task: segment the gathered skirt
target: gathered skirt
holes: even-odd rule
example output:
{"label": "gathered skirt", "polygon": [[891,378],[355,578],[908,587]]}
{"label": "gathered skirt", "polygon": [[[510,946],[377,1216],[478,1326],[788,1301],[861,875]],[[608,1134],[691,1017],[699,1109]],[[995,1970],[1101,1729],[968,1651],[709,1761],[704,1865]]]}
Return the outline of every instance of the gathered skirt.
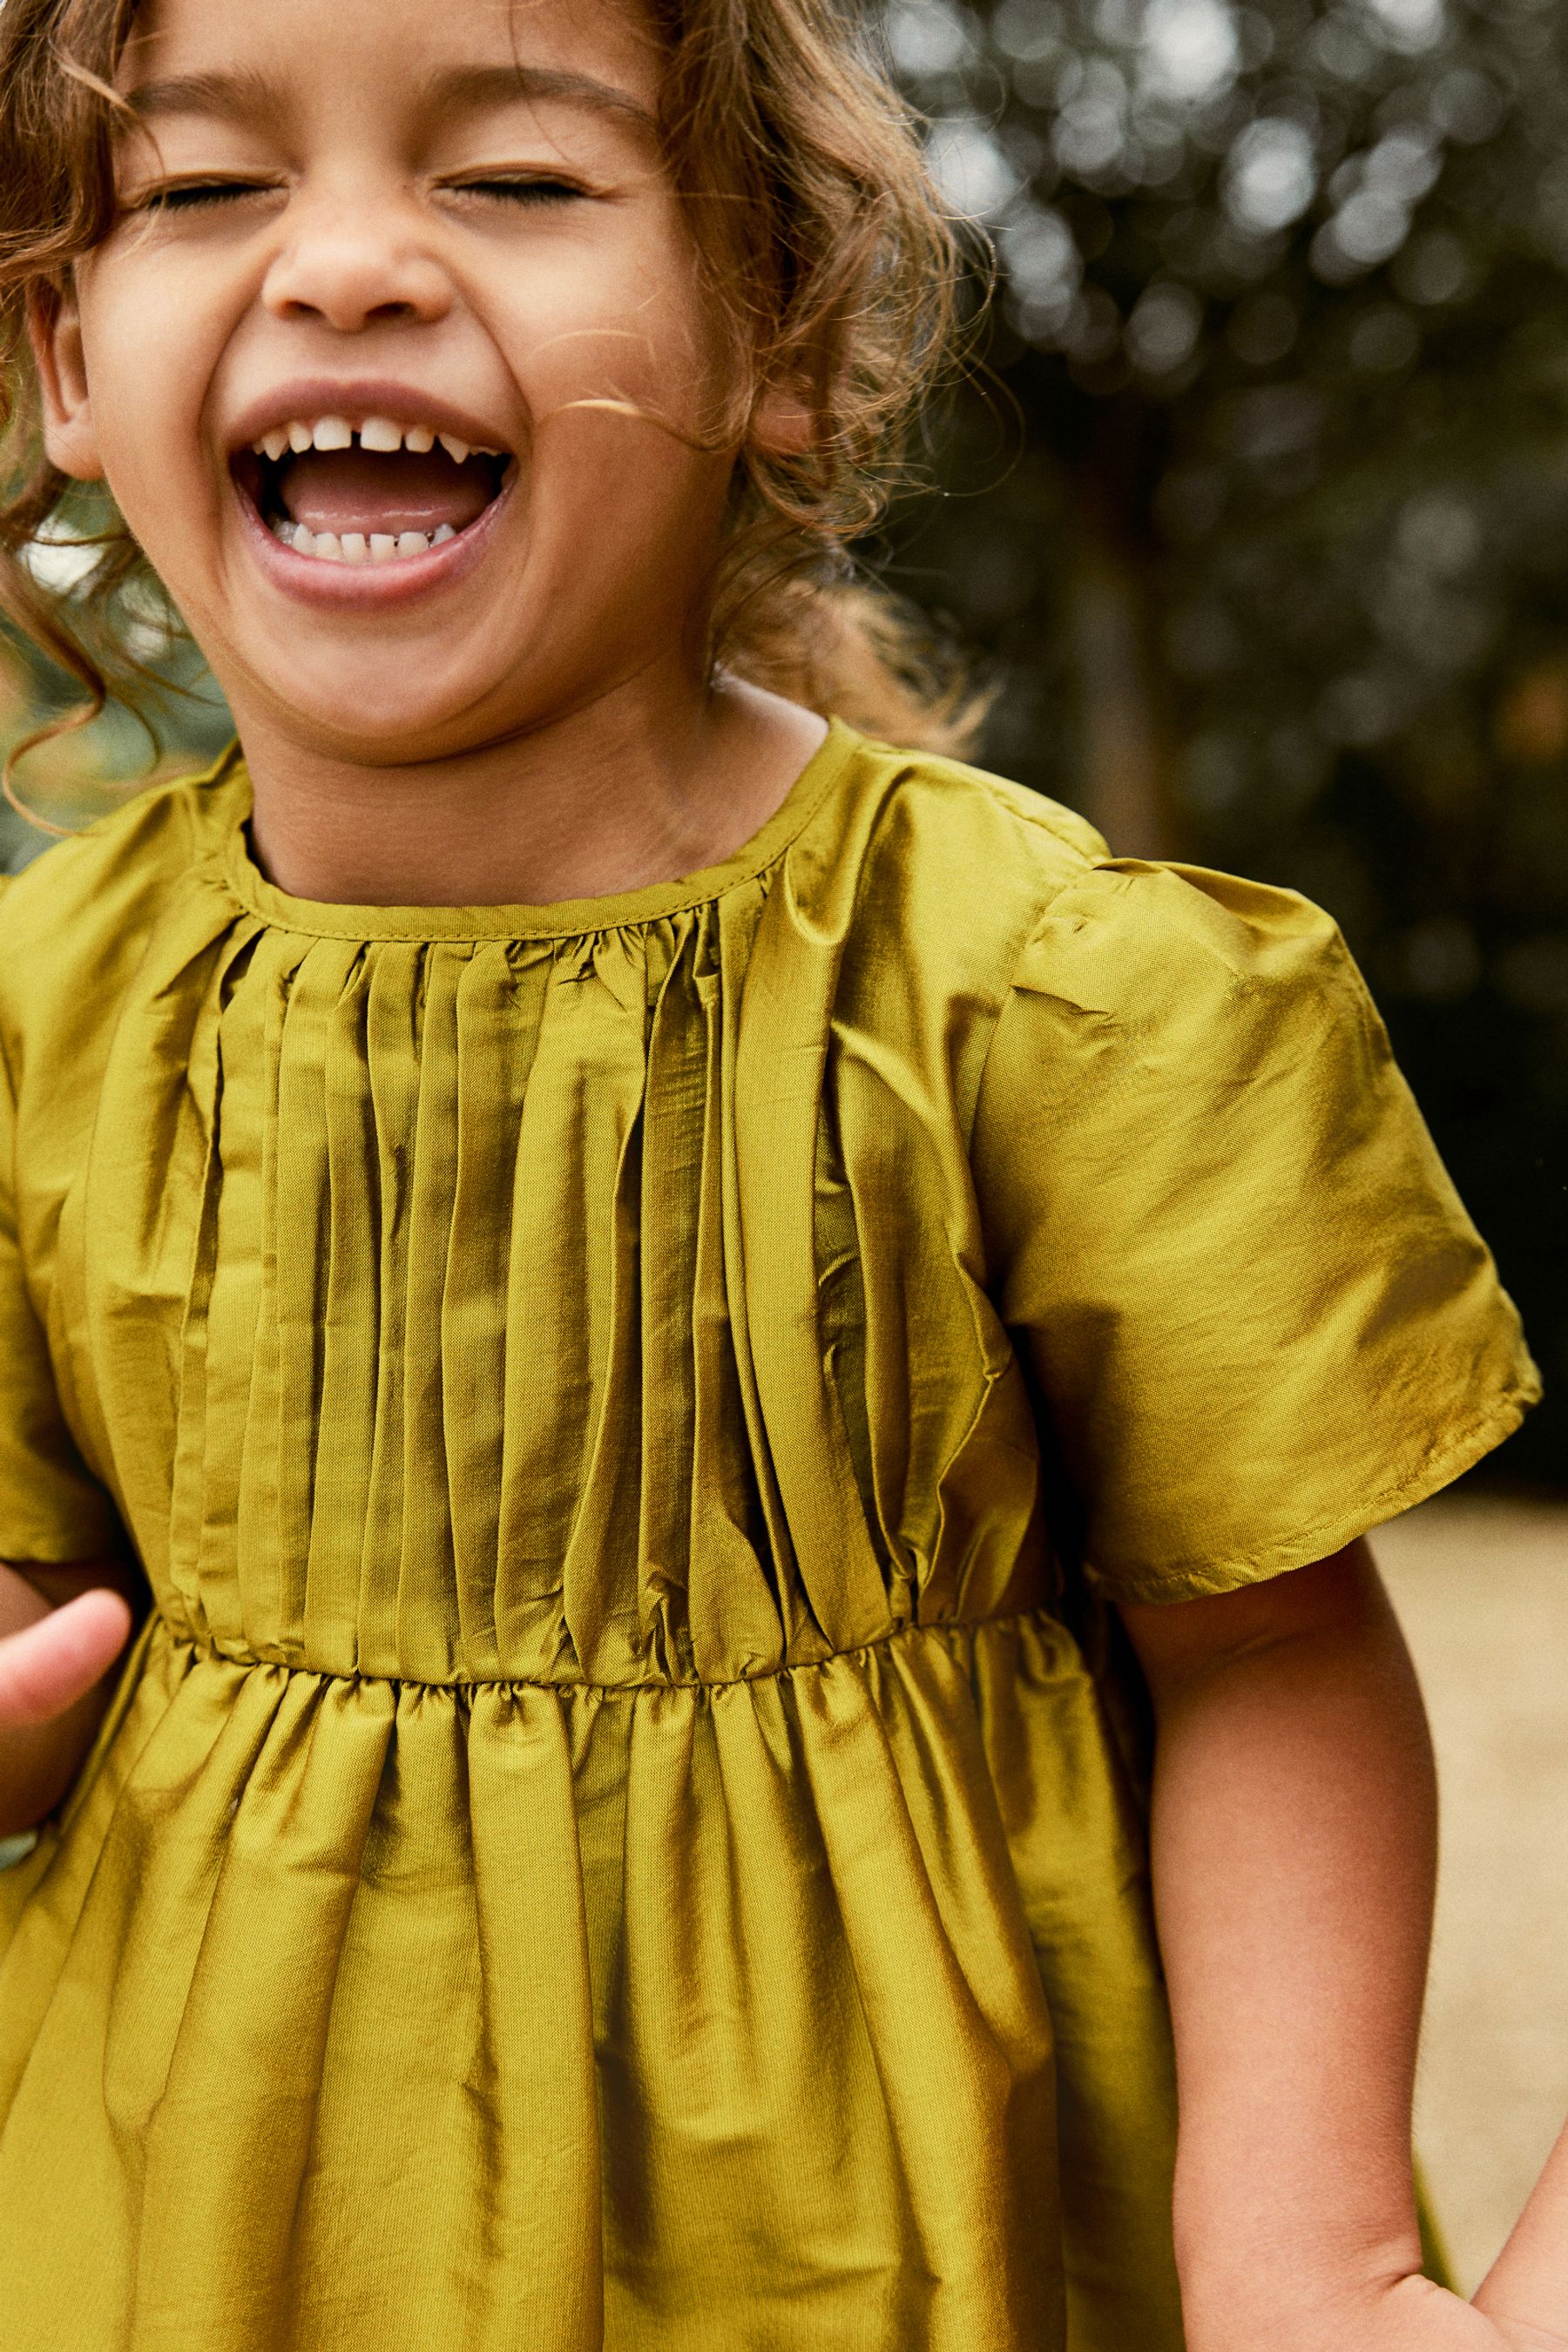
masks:
{"label": "gathered skirt", "polygon": [[721,1685],[424,1685],[331,1675],[217,1654],[153,1622],[68,1813],[0,1888],[0,2310],[30,2352],[1175,2352],[1181,2341],[1170,2251],[1171,2061],[1137,1826],[1121,1797],[1092,1683],[1069,1636],[1043,1616],[908,1632],[822,1663]]}

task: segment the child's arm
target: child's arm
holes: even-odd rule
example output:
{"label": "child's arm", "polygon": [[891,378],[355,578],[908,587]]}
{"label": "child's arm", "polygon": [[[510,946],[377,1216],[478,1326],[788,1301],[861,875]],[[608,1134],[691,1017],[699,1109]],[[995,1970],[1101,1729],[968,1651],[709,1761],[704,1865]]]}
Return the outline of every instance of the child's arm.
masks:
{"label": "child's arm", "polygon": [[1436,1780],[1422,1703],[1405,1645],[1364,1544],[1333,1558],[1225,1596],[1122,1612],[1150,1684],[1158,1719],[1152,1832],[1155,1898],[1174,2022],[1181,2103],[1174,2221],[1190,2352],[1479,2352],[1524,2341],[1423,2280],[1411,2164],[1411,2101],[1435,1883]]}
{"label": "child's arm", "polygon": [[[1476,2306],[1500,2325],[1526,2331],[1531,2326],[1560,2331],[1539,2338],[1542,2343],[1568,2343],[1568,2132],[1565,2128],[1520,2221],[1475,2298]],[[1521,2342],[1537,2340],[1523,2333]]]}
{"label": "child's arm", "polygon": [[33,1828],[66,1793],[79,1769],[108,1701],[107,1673],[123,1648],[132,1625],[132,1580],[120,1561],[100,1560],[58,1567],[0,1565],[0,1837]]}

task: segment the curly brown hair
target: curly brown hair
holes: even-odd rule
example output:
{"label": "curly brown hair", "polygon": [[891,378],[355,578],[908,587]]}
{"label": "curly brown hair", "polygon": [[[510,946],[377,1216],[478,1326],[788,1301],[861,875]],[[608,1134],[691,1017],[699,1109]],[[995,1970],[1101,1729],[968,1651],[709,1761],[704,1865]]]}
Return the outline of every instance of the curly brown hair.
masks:
{"label": "curly brown hair", "polygon": [[[864,26],[835,0],[647,0],[665,56],[660,128],[667,162],[685,198],[718,313],[731,333],[736,408],[719,426],[737,450],[729,537],[714,604],[713,652],[729,668],[906,742],[958,750],[972,735],[984,703],[952,663],[932,658],[915,616],[855,578],[849,554],[906,478],[912,425],[959,352],[961,294],[970,259],[925,166],[918,124],[880,68]],[[104,653],[113,600],[144,568],[139,548],[116,517],[99,536],[99,562],[76,611],[39,581],[26,558],[58,519],[72,485],[46,457],[26,330],[29,308],[48,317],[74,262],[106,236],[116,220],[112,158],[115,74],[137,14],[137,0],[5,0],[0,24],[0,612],[84,689],[81,707],[15,748],[5,769],[45,737],[96,717],[113,686],[132,699],[136,663]],[[758,387],[782,372],[808,387],[812,431],[797,451],[765,446],[749,428]]]}

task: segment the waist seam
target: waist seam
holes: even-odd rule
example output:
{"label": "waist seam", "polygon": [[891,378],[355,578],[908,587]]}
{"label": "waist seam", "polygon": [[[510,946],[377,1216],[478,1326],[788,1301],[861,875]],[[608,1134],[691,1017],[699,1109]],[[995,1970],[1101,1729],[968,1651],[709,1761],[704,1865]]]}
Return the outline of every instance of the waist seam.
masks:
{"label": "waist seam", "polygon": [[867,1642],[745,1675],[724,1677],[648,1678],[621,1682],[595,1682],[585,1677],[555,1679],[527,1674],[463,1676],[447,1679],[373,1673],[356,1668],[344,1672],[247,1651],[178,1627],[155,1605],[148,1630],[154,1639],[161,1633],[174,1648],[247,1669],[270,1669],[290,1675],[305,1675],[322,1682],[384,1685],[397,1688],[459,1693],[514,1688],[605,1696],[633,1696],[651,1692],[727,1690],[813,1672],[844,1660],[864,1658],[906,1642],[931,1637],[958,1637],[1040,1621],[1055,1627],[1060,1623],[1045,1605],[980,1617],[907,1622]]}

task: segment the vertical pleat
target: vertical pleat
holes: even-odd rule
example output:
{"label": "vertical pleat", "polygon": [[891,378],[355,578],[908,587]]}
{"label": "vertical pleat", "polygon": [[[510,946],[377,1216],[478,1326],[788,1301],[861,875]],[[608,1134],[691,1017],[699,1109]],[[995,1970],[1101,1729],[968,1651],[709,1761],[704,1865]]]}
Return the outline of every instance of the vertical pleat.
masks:
{"label": "vertical pleat", "polygon": [[[605,1192],[601,1171],[593,1192],[583,1081],[574,1065],[579,1053],[593,1052],[593,1024],[580,1016],[584,1000],[578,971],[557,954],[547,968],[531,1075],[519,1125],[508,1254],[497,1618],[549,1657],[548,1627],[563,1627],[562,1570],[572,1524],[594,1394],[596,1346],[588,1299],[598,1267],[588,1255],[584,1234],[602,1222]],[[626,1112],[611,1095],[595,1122],[606,1138],[613,1171]]]}
{"label": "vertical pleat", "polygon": [[710,1044],[700,980],[691,967],[700,952],[701,918],[683,925],[674,943],[663,940],[666,961],[649,1024],[639,1204],[641,1452],[645,1470],[638,1499],[638,1644],[647,1652],[655,1673],[685,1678],[691,1674],[688,1540],[694,1468],[696,1336],[693,1318]]}
{"label": "vertical pleat", "polygon": [[[203,1433],[198,1568],[204,1619],[216,1640],[269,1647],[276,1640],[276,1592],[265,1591],[273,1537],[260,1558],[247,1561],[252,1591],[241,1590],[241,1507],[248,1458],[266,1444],[267,1398],[262,1394],[260,1427],[253,1417],[263,1308],[269,1209],[268,1194],[281,1025],[279,998],[298,948],[286,935],[263,931],[258,936],[243,966],[235,966],[219,1023],[216,1149],[221,1175],[212,1221],[205,1226],[198,1281],[205,1288],[201,1427]],[[247,1599],[259,1615],[259,1624],[247,1611]]]}
{"label": "vertical pleat", "polygon": [[783,1660],[785,1636],[779,1598],[787,1572],[775,1559],[770,1524],[771,1478],[761,1476],[748,1437],[748,1411],[740,1358],[744,1338],[732,1315],[726,1238],[734,1223],[727,1180],[731,1025],[727,1023],[721,927],[716,909],[705,909],[693,950],[691,1026],[700,1042],[701,1096],[691,1107],[694,1157],[688,1193],[691,1234],[682,1334],[689,1354],[689,1479],[671,1495],[671,1507],[683,1511],[686,1557],[699,1572],[689,1572],[686,1598],[693,1665],[700,1680],[718,1680],[765,1671]]}
{"label": "vertical pleat", "polygon": [[841,876],[821,878],[817,898],[802,904],[788,868],[773,877],[747,971],[737,1078],[735,1149],[744,1251],[745,1299],[760,1402],[804,1591],[829,1647],[855,1646],[889,1630],[889,1601],[845,1433],[825,1370],[817,1309],[814,1176],[836,976],[855,902],[855,862],[849,858]]}
{"label": "vertical pleat", "polygon": [[[366,1076],[374,1143],[369,1171],[375,1185],[378,1261],[374,1279],[379,1312],[368,1491],[363,1533],[358,1651],[361,1667],[372,1672],[395,1672],[405,1510],[407,1270],[419,1086],[426,947],[420,943],[384,940],[371,950],[364,1010]],[[437,1626],[446,1614],[437,1592]]]}
{"label": "vertical pleat", "polygon": [[457,996],[468,952],[443,943],[429,949],[424,960],[420,1004],[417,1097],[405,1144],[408,1158],[406,1223],[402,1233],[404,1323],[399,1353],[403,1368],[403,1461],[393,1475],[402,1496],[402,1537],[396,1577],[397,1612],[386,1669],[436,1681],[474,1668],[462,1655],[448,1485],[444,1400],[443,1300],[451,1248],[457,1165],[459,1069],[457,1047]]}
{"label": "vertical pleat", "polygon": [[[278,1139],[275,1218],[274,1292],[279,1369],[276,1419],[269,1436],[276,1454],[276,1526],[270,1538],[278,1554],[281,1650],[300,1663],[309,1654],[304,1633],[310,1607],[309,1573],[316,1517],[319,1437],[301,1442],[301,1432],[318,1432],[327,1389],[331,1325],[331,1281],[333,1264],[327,1091],[329,1044],[333,1018],[363,950],[356,942],[315,941],[295,970],[289,998],[286,1039],[279,1074],[275,1128]],[[257,1541],[266,1543],[268,1532],[261,1528]]]}
{"label": "vertical pleat", "polygon": [[[984,1255],[968,1170],[963,1105],[973,1090],[973,1035],[987,1029],[963,1000],[964,972],[942,924],[946,877],[929,862],[900,855],[897,839],[878,841],[869,887],[898,935],[944,945],[952,971],[911,958],[879,956],[863,933],[847,941],[835,1000],[833,1100],[822,1130],[831,1179],[820,1226],[826,1307],[831,1328],[837,1394],[854,1447],[858,1483],[886,1554],[897,1622],[988,1614],[1007,1605],[1007,1575],[1035,1502],[1036,1439],[1006,1335],[984,1289]],[[933,1202],[942,1203],[941,1280],[910,1281],[906,1262],[881,1237],[931,1226]]]}
{"label": "vertical pleat", "polygon": [[619,1673],[636,1651],[638,1331],[635,1185],[645,1074],[645,1005],[622,1003],[595,974],[591,942],[558,955],[552,967],[521,1123],[509,1265],[500,1609],[560,1627],[581,1672],[614,1675],[617,1665],[605,1655],[605,1627],[619,1625]]}
{"label": "vertical pleat", "polygon": [[307,1128],[298,1140],[326,1189],[328,1244],[320,1400],[314,1424],[314,1500],[308,1559],[303,1643],[306,1657],[328,1673],[353,1673],[358,1667],[360,1594],[381,1339],[379,1185],[364,1020],[374,950],[358,950],[342,968],[340,993],[325,1013],[322,1078],[324,1132],[320,1144]]}
{"label": "vertical pleat", "polygon": [[[860,1484],[895,1586],[895,1617],[907,1622],[918,1590],[929,1617],[952,1613],[962,1587],[963,1531],[940,1524],[945,1467],[960,1455],[989,1369],[981,1328],[994,1333],[998,1358],[1006,1355],[1005,1338],[973,1279],[982,1261],[967,1168],[962,1106],[971,1038],[987,1031],[970,1001],[969,939],[951,923],[952,877],[941,860],[910,856],[905,811],[896,803],[867,849],[858,885],[874,898],[888,935],[921,943],[918,955],[879,952],[879,938],[857,923],[847,936],[834,994],[832,1101],[833,1216],[845,1266],[834,1333],[840,1407],[857,1433]],[[928,1228],[939,1202],[943,1229],[942,1280],[910,1281],[900,1254],[886,1249],[880,1236]],[[957,1554],[944,1589],[932,1588],[932,1565]],[[1003,1465],[988,1454],[983,1476],[990,1484]]]}
{"label": "vertical pleat", "polygon": [[[589,1679],[622,1679],[642,1668],[642,1610],[637,1586],[640,1498],[649,1466],[642,1455],[640,1398],[643,1374],[641,1184],[648,1015],[645,987],[628,987],[625,942],[598,942],[577,983],[575,1019],[596,1029],[597,1102],[584,1093],[577,1129],[584,1173],[585,1223],[580,1226],[578,1264],[585,1268],[593,1374],[580,1481],[562,1572],[563,1618],[577,1657]],[[605,1102],[615,1105],[613,1119],[604,1118]]]}
{"label": "vertical pleat", "polygon": [[508,1325],[497,1304],[506,1299],[514,1194],[520,1172],[519,1135],[538,1037],[550,959],[546,950],[487,943],[478,950],[460,975],[456,1003],[456,1163],[448,1255],[442,1297],[443,1440],[463,1654],[479,1676],[498,1673],[502,1654],[515,1659],[537,1654],[523,1626],[504,1613],[502,1594],[510,1590],[500,1549]]}
{"label": "vertical pleat", "polygon": [[[199,1632],[209,1630],[202,1570],[209,1441],[209,1310],[216,1267],[223,1182],[223,1026],[231,990],[254,951],[258,933],[247,924],[230,934],[205,973],[197,1015],[187,1034],[179,1110],[163,1128],[159,1154],[149,1153],[142,1182],[155,1184],[174,1213],[163,1221],[170,1237],[166,1256],[181,1261],[178,1299],[154,1279],[135,1301],[135,1324],[113,1312],[119,1286],[96,1285],[91,1350],[105,1414],[117,1432],[116,1456],[130,1434],[153,1439],[149,1413],[168,1413],[166,1455],[149,1442],[134,1484],[122,1483],[127,1523],[159,1595],[174,1618]],[[137,1056],[115,1055],[107,1072],[100,1118],[107,1127],[138,1075]],[[112,1228],[97,1214],[102,1171],[89,1163],[89,1181],[79,1194],[88,1237]],[[177,1334],[177,1370],[165,1388],[158,1381]],[[163,1486],[155,1509],[145,1485],[155,1476]],[[145,1400],[139,1411],[126,1409],[133,1393]],[[135,1295],[122,1270],[125,1304]],[[84,1254],[89,1279],[92,1272],[90,1243]],[[179,1232],[179,1210],[190,1219],[185,1233]]]}
{"label": "vertical pleat", "polygon": [[238,1103],[238,1087],[229,1080],[225,1088],[237,1108],[247,1108],[260,1136],[258,1256],[249,1386],[245,1403],[236,1532],[237,1570],[243,1589],[241,1616],[247,1637],[267,1656],[286,1655],[296,1624],[292,1606],[299,1599],[298,1552],[291,1575],[281,1538],[282,1454],[307,1455],[309,1449],[290,1444],[283,1423],[283,1344],[279,1310],[279,1262],[296,1257],[303,1236],[281,1221],[280,1203],[286,1152],[283,1149],[285,1063],[297,1067],[299,1056],[284,1054],[284,1036],[296,972],[308,943],[286,939],[277,943],[285,952],[257,957],[265,969],[264,981],[252,977],[253,991],[261,997],[264,1054],[251,1082],[259,1088],[251,1107]]}
{"label": "vertical pleat", "polygon": [[[829,1646],[810,1614],[801,1590],[791,1528],[770,1444],[750,1324],[746,1234],[742,1218],[740,1171],[739,1050],[742,1010],[752,947],[766,898],[762,885],[731,894],[715,907],[720,1030],[717,1210],[721,1236],[725,1315],[741,1420],[727,1435],[746,1462],[766,1540],[757,1553],[782,1624],[785,1654],[793,1658],[820,1654]],[[720,1406],[710,1360],[700,1362],[700,1417],[704,1467],[710,1467]]]}
{"label": "vertical pleat", "polygon": [[847,1174],[837,1098],[823,1101],[817,1125],[815,1178],[815,1223],[818,1318],[824,1373],[842,1424],[858,1492],[870,1500],[867,1532],[878,1554],[888,1590],[889,1624],[900,1627],[911,1615],[913,1572],[896,1525],[890,1527],[882,1508],[883,1480],[879,1470],[889,1449],[876,1446],[867,1391],[865,1269],[854,1197]]}

